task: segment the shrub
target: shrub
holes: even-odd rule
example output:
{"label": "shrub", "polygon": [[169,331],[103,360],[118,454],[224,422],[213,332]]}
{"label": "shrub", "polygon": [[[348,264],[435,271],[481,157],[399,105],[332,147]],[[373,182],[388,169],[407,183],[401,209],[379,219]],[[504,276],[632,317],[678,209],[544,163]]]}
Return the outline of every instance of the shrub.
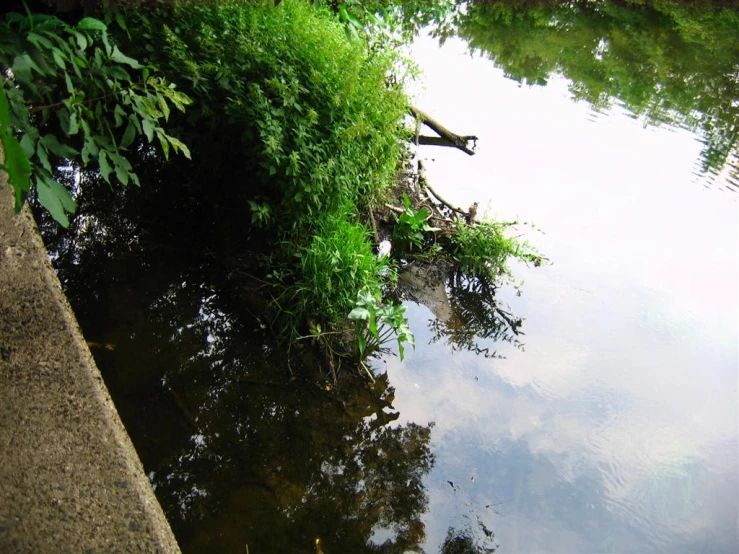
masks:
{"label": "shrub", "polygon": [[128,15],[141,30],[146,55],[161,66],[166,75],[197,101],[183,123],[183,136],[201,165],[206,165],[211,179],[217,176],[247,181],[253,195],[262,194],[280,209],[273,219],[283,230],[293,229],[304,238],[317,215],[350,204],[361,205],[391,182],[399,151],[398,143],[404,132],[401,122],[408,106],[400,85],[388,86],[389,77],[401,59],[389,48],[369,55],[361,40],[347,40],[343,27],[327,9],[319,9],[307,2],[284,2],[275,8],[265,3],[227,2],[204,5],[194,2],[183,2],[171,7],[146,11],[139,8]]}
{"label": "shrub", "polygon": [[495,284],[499,279],[510,277],[510,270],[507,265],[507,259],[511,257],[532,263],[537,266],[541,265],[543,258],[526,242],[513,237],[506,236],[505,231],[515,224],[511,223],[484,221],[474,225],[470,225],[458,219],[456,223],[456,233],[450,235],[452,246],[452,252],[460,271],[467,276],[474,279],[483,279]]}

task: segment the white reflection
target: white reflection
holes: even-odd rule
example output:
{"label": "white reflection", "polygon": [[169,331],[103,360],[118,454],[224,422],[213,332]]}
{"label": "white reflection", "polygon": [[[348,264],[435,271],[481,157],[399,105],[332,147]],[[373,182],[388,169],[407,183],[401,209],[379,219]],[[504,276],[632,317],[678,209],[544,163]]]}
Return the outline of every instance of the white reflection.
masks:
{"label": "white reflection", "polygon": [[[403,363],[390,359],[387,366],[397,390],[395,406],[407,421],[436,421],[433,437],[439,461],[430,481],[429,544],[439,544],[453,519],[484,513],[504,551],[683,550],[690,544],[726,545],[736,541],[739,512],[737,425],[737,335],[739,264],[737,201],[731,194],[705,190],[694,180],[693,167],[702,145],[688,132],[647,128],[620,110],[594,118],[586,105],[571,102],[565,81],[555,81],[546,88],[527,89],[507,80],[485,60],[469,58],[462,44],[451,41],[440,51],[432,41],[420,40],[413,54],[426,73],[426,88],[416,103],[453,129],[480,136],[479,153],[472,159],[454,150],[426,148],[427,173],[435,188],[459,205],[488,204],[495,216],[533,221],[547,233],[529,237],[556,265],[538,269],[516,268],[516,276],[526,281],[522,298],[502,292],[516,316],[524,317],[525,353],[503,345],[504,360],[487,360],[465,352],[452,354],[441,344],[427,345],[431,336],[422,329],[432,314],[418,305],[408,308],[419,346]],[[494,514],[486,506],[506,500]]]}

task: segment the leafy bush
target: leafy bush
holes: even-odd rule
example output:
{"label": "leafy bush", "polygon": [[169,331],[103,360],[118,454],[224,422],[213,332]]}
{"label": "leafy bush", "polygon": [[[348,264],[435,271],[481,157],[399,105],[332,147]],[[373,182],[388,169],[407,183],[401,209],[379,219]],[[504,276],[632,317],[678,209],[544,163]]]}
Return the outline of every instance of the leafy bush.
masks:
{"label": "leafy bush", "polygon": [[425,237],[424,233],[438,231],[439,229],[429,225],[428,221],[430,213],[428,209],[424,208],[417,210],[412,208],[408,196],[404,193],[403,201],[404,205],[404,209],[401,214],[395,216],[396,221],[393,231],[393,240],[402,252],[410,251],[414,247],[420,250],[423,246]]}
{"label": "leafy bush", "polygon": [[[166,157],[171,147],[190,156],[184,143],[166,133],[159,123],[169,117],[171,104],[182,112],[190,99],[136,60],[124,54],[109,37],[107,24],[88,16],[72,27],[54,16],[10,13],[0,25],[0,66],[4,75],[0,93],[0,135],[5,153],[4,167],[15,190],[15,204],[17,210],[34,187],[39,201],[60,224],[69,225],[67,214],[75,211],[75,203],[68,190],[55,179],[56,168],[63,164],[96,162],[103,177],[109,184],[111,173],[125,186],[130,182],[140,184],[126,153],[139,135],[151,142],[157,138]],[[119,18],[118,23],[125,31],[125,22]]]}
{"label": "leafy bush", "polygon": [[407,133],[403,123],[408,104],[401,85],[390,78],[404,64],[396,50],[386,47],[369,49],[364,37],[348,40],[341,22],[326,8],[306,2],[284,2],[275,8],[271,2],[181,2],[173,5],[131,9],[126,16],[141,31],[130,47],[159,68],[195,101],[185,117],[177,118],[178,132],[192,148],[194,163],[176,173],[177,177],[208,179],[214,192],[234,189],[221,183],[244,183],[235,197],[229,199],[232,206],[241,206],[246,220],[256,227],[271,228],[274,244],[267,265],[275,283],[274,298],[282,317],[276,326],[293,337],[312,318],[335,337],[345,325],[361,289],[380,290],[383,278],[366,229],[358,223],[356,214],[392,184],[401,144]]}
{"label": "leafy bush", "polygon": [[360,291],[354,308],[350,313],[348,317],[356,322],[355,331],[358,358],[363,367],[367,370],[364,360],[378,351],[395,337],[397,341],[400,359],[404,358],[404,342],[416,347],[414,337],[410,330],[408,321],[404,314],[406,308],[401,304],[395,305],[383,304],[379,292],[368,288]]}
{"label": "leafy bush", "polygon": [[141,28],[141,55],[149,57],[198,102],[183,123],[183,134],[202,164],[207,164],[210,178],[245,179],[253,194],[268,197],[280,210],[273,219],[283,231],[293,229],[303,238],[318,214],[341,209],[348,203],[359,206],[390,183],[399,154],[398,142],[405,132],[401,123],[408,104],[400,86],[388,87],[388,78],[400,61],[398,54],[388,48],[370,56],[360,40],[348,41],[341,25],[330,12],[303,2],[284,2],[275,8],[261,3],[218,3],[206,5],[185,1],[172,7],[146,11],[138,8],[127,15]]}

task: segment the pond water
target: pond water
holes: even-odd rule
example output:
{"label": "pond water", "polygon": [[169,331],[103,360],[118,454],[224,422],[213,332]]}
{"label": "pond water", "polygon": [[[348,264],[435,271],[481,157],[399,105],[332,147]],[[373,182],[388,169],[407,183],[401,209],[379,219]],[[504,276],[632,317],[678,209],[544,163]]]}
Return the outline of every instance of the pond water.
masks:
{"label": "pond water", "polygon": [[452,149],[421,148],[430,183],[460,207],[479,201],[493,217],[531,221],[544,232],[523,227],[526,238],[554,263],[536,268],[516,264],[512,271],[523,287],[500,287],[495,298],[504,314],[525,320],[517,337],[504,329],[477,343],[490,357],[453,342],[428,307],[408,301],[408,313],[418,346],[402,361],[391,355],[375,362],[379,377],[373,386],[347,382],[340,387],[298,372],[300,361],[276,347],[266,329],[256,285],[247,272],[255,245],[243,230],[242,213],[208,191],[149,186],[106,203],[95,197],[80,200],[81,215],[71,235],[43,226],[59,275],[119,410],[184,552],[248,552],[335,553],[438,551],[450,528],[500,552],[737,552],[739,548],[738,343],[739,219],[730,175],[701,173],[706,141],[685,126],[649,126],[622,106],[598,107],[573,100],[567,79],[553,76],[545,87],[520,86],[487,58],[469,56],[466,44],[452,38],[441,48],[429,38],[417,40],[412,53],[425,72],[416,104],[454,131],[481,137],[474,158]]}

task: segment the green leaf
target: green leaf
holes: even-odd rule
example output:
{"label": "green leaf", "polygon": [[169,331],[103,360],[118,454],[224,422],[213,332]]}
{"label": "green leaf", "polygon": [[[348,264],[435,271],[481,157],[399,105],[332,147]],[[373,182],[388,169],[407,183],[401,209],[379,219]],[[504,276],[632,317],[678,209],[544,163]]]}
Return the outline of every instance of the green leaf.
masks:
{"label": "green leaf", "polygon": [[167,136],[164,132],[160,130],[162,128],[157,128],[157,135],[159,139],[162,150],[165,156],[165,159],[168,160],[170,144]]}
{"label": "green leaf", "polygon": [[121,104],[116,104],[113,112],[115,123],[115,127],[119,127],[123,124],[123,119],[126,115],[126,113],[120,105]]}
{"label": "green leaf", "polygon": [[55,62],[62,70],[66,70],[66,65],[60,53],[59,49],[53,47],[52,51],[52,55]]}
{"label": "green leaf", "polygon": [[129,118],[128,123],[125,131],[120,143],[120,147],[124,149],[131,145],[135,139],[136,135],[136,129],[133,120]]}
{"label": "green leaf", "polygon": [[48,134],[41,139],[40,143],[44,145],[51,152],[62,158],[68,159],[76,156],[80,153],[73,148],[65,144],[60,143],[55,135],[51,134]]}
{"label": "green leaf", "polygon": [[373,336],[377,338],[379,337],[379,336],[376,317],[374,312],[370,312],[369,323],[369,330],[372,335]]}
{"label": "green leaf", "polygon": [[86,138],[82,150],[81,155],[83,163],[87,164],[91,158],[98,156],[99,152],[99,149],[92,138]]}
{"label": "green leaf", "polygon": [[356,307],[349,313],[348,318],[354,320],[365,320],[369,319],[370,313],[366,308],[360,307]]}
{"label": "green leaf", "polygon": [[10,134],[10,114],[9,105],[4,86],[0,86],[0,133],[6,134]]}
{"label": "green leaf", "polygon": [[32,71],[31,60],[28,55],[24,55],[15,57],[11,69],[15,78],[22,83],[30,83],[32,80],[31,69]]}
{"label": "green leaf", "polygon": [[[2,167],[8,174],[8,180],[12,184],[15,191],[15,209],[19,211],[25,198],[30,188],[30,183],[31,165],[29,159],[25,154],[20,144],[15,137],[6,131],[7,126],[0,135],[2,141],[5,154],[5,159]],[[0,97],[4,97],[4,94],[0,94]]]}
{"label": "green leaf", "polygon": [[139,69],[143,67],[138,61],[125,55],[119,50],[117,46],[113,46],[113,51],[110,56],[111,60],[112,60],[118,63],[126,64],[135,69]]}
{"label": "green leaf", "polygon": [[69,129],[68,136],[74,135],[78,133],[80,128],[79,121],[78,117],[76,112],[72,112],[69,119],[70,124],[69,125]]}
{"label": "green leaf", "polygon": [[168,120],[170,113],[170,109],[166,102],[165,98],[160,94],[158,94],[157,97],[158,104],[164,116],[166,122]]}
{"label": "green leaf", "polygon": [[37,179],[36,184],[39,202],[49,211],[53,218],[65,228],[69,226],[69,222],[66,213],[73,213],[76,208],[76,204],[67,190],[58,182],[48,177],[41,177]]}
{"label": "green leaf", "polygon": [[85,50],[87,46],[87,40],[83,34],[75,31],[74,30],[70,30],[70,32],[74,37],[78,46],[79,50]]}
{"label": "green leaf", "polygon": [[168,97],[175,105],[179,111],[185,112],[185,106],[191,104],[192,104],[192,99],[184,93],[177,91],[172,90]]}
{"label": "green leaf", "polygon": [[25,155],[30,159],[36,151],[35,139],[30,131],[24,134],[24,135],[20,143],[22,149]]}
{"label": "green leaf", "polygon": [[[148,141],[152,143],[155,128],[151,120],[145,117],[142,121],[144,134],[146,135]],[[159,136],[161,137],[161,133]]]}
{"label": "green leaf", "polygon": [[108,35],[107,32],[103,32],[101,36],[102,40],[105,50],[107,56],[111,56],[112,48],[108,39]]}
{"label": "green leaf", "polygon": [[100,69],[102,68],[104,64],[102,54],[100,49],[95,47],[94,56],[95,69]]}
{"label": "green leaf", "polygon": [[121,183],[125,186],[127,186],[129,179],[129,172],[124,166],[120,164],[116,164],[115,170],[116,176]]}
{"label": "green leaf", "polygon": [[50,40],[43,36],[33,32],[30,32],[27,36],[28,41],[30,42],[40,49],[40,48],[44,48],[49,49],[53,48],[53,44]]}
{"label": "green leaf", "polygon": [[131,82],[131,78],[126,70],[119,66],[111,66],[107,68],[107,75],[110,77],[119,81]]}
{"label": "green leaf", "polygon": [[98,156],[98,160],[100,168],[100,172],[105,181],[110,185],[110,173],[113,171],[108,162],[107,157],[105,150],[100,150]]}
{"label": "green leaf", "polygon": [[65,81],[68,93],[70,94],[74,94],[75,88],[69,75],[69,74],[65,73]]}
{"label": "green leaf", "polygon": [[366,347],[366,338],[363,334],[358,334],[357,337],[357,343],[359,355],[360,359],[364,358],[364,354]]}
{"label": "green leaf", "polygon": [[172,145],[176,152],[182,152],[187,159],[191,159],[191,154],[188,147],[182,142],[178,139],[174,137],[167,135],[167,139],[171,145]]}
{"label": "green leaf", "polygon": [[85,30],[106,31],[108,27],[101,21],[92,17],[85,17],[77,24],[76,28],[80,30]]}
{"label": "green leaf", "polygon": [[128,29],[126,25],[125,20],[121,14],[117,13],[115,16],[115,19],[119,27],[127,33],[128,33]]}
{"label": "green leaf", "polygon": [[36,149],[36,154],[40,162],[42,167],[51,172],[52,168],[51,164],[48,158],[48,152],[45,146],[39,142]]}

